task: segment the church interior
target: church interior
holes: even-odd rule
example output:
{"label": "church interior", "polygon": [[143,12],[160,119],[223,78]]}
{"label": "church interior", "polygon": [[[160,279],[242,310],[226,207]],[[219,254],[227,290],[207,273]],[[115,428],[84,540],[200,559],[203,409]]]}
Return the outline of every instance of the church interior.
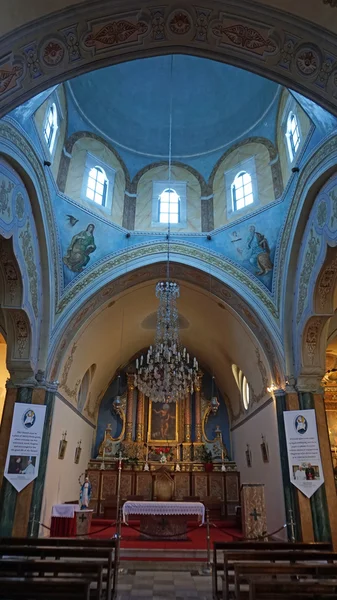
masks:
{"label": "church interior", "polygon": [[[296,9],[279,1],[239,2],[225,9],[207,0],[204,10],[188,0],[181,8],[172,3],[155,8],[125,1],[125,12],[107,2],[52,2],[44,9],[34,0],[27,14],[23,0],[13,0],[0,28],[0,205],[0,556],[25,557],[32,563],[31,591],[20,591],[24,577],[17,558],[11,570],[0,565],[0,580],[6,578],[7,598],[59,597],[86,598],[92,587],[79,567],[84,558],[101,561],[96,598],[180,598],[188,588],[191,596],[202,599],[241,598],[238,570],[235,586],[222,561],[225,550],[231,563],[243,561],[242,552],[268,553],[293,551],[313,562],[312,552],[322,551],[322,574],[308,570],[324,599],[337,589],[329,564],[337,560],[337,374],[337,26],[337,4],[331,1],[309,2],[304,20],[302,0]],[[284,596],[303,597],[305,581],[296,587],[302,572],[289,557],[289,566],[274,572],[265,565],[269,596],[259,592],[259,569],[245,575],[252,598],[275,598],[274,582],[283,576]],[[68,576],[68,584],[35,573],[37,559],[58,559]],[[69,571],[69,559],[79,561],[77,574]]]}

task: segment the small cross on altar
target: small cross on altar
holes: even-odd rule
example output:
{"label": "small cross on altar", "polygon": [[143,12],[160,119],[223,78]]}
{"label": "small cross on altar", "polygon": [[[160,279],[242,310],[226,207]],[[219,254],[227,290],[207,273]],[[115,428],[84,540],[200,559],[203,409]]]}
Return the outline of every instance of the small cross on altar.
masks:
{"label": "small cross on altar", "polygon": [[261,514],[259,513],[257,513],[256,506],[250,514],[254,519],[254,521],[257,521],[259,516],[260,518],[261,516]]}

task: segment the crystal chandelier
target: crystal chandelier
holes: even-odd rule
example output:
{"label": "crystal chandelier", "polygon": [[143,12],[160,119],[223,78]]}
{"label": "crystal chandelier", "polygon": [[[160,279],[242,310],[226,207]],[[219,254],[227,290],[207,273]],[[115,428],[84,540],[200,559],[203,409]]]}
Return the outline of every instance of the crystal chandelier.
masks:
{"label": "crystal chandelier", "polygon": [[179,325],[177,303],[180,293],[179,285],[170,279],[170,206],[172,163],[172,89],[173,57],[172,55],[170,70],[170,87],[169,133],[168,164],[169,179],[168,186],[169,191],[168,205],[167,258],[167,274],[166,281],[159,281],[156,286],[156,296],[159,300],[159,305],[157,311],[157,320],[155,345],[148,348],[146,359],[143,355],[136,362],[135,386],[153,401],[162,402],[176,402],[184,398],[188,392],[193,393],[198,377],[198,363],[195,357],[190,362],[190,357],[185,347],[181,347],[179,336]]}
{"label": "crystal chandelier", "polygon": [[190,357],[185,347],[181,347],[179,337],[178,311],[176,301],[180,294],[179,285],[172,280],[158,282],[156,286],[156,295],[159,300],[159,304],[157,312],[157,323],[155,345],[149,347],[146,358],[142,355],[136,362],[135,386],[153,401],[164,402],[175,402],[183,399],[188,392],[193,393],[198,377],[198,363],[195,357],[190,362]]}

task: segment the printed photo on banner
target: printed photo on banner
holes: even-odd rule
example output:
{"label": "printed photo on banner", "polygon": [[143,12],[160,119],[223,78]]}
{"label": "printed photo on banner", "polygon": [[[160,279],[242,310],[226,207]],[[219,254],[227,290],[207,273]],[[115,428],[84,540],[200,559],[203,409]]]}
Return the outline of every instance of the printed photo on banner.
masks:
{"label": "printed photo on banner", "polygon": [[37,477],[38,473],[44,424],[45,418],[46,406],[20,403],[15,403],[11,431],[5,466],[4,476],[12,485],[19,492]]}
{"label": "printed photo on banner", "polygon": [[314,494],[324,481],[317,430],[315,410],[309,408],[308,410],[290,411],[283,412],[284,417],[290,480],[293,485],[309,498]]}
{"label": "printed photo on banner", "polygon": [[36,457],[26,456],[10,456],[9,460],[8,471],[9,474],[28,474],[30,475],[35,473]]}
{"label": "printed photo on banner", "polygon": [[294,479],[303,481],[306,480],[308,481],[320,479],[320,473],[318,465],[311,465],[311,463],[305,463],[305,462],[299,465],[293,465],[292,467],[293,471]]}

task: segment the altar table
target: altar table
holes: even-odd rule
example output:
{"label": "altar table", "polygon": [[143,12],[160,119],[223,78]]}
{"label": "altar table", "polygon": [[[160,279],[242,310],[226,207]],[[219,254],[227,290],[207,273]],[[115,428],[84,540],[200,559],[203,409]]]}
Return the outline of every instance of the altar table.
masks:
{"label": "altar table", "polygon": [[200,502],[164,502],[126,501],[123,506],[123,521],[127,524],[129,515],[137,515],[140,519],[140,530],[142,539],[149,539],[157,540],[161,539],[172,540],[187,540],[187,516],[196,516],[201,526],[204,522],[205,512],[205,506]]}
{"label": "altar table", "polygon": [[76,535],[84,536],[88,534],[90,529],[93,510],[81,510],[78,504],[60,504],[58,505],[53,505],[52,510],[50,537],[72,537]]}

